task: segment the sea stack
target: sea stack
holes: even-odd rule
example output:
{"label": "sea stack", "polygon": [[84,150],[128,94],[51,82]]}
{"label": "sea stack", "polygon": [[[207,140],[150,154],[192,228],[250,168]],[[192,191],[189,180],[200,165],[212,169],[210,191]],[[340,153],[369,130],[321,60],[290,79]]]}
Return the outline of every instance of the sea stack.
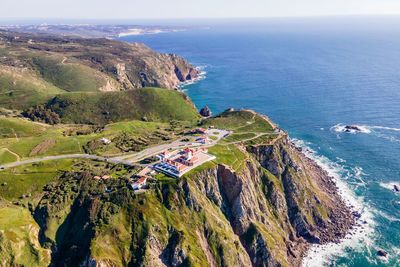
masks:
{"label": "sea stack", "polygon": [[207,105],[200,110],[200,115],[203,117],[207,117],[205,118],[210,117],[211,117],[212,113],[208,106]]}
{"label": "sea stack", "polygon": [[400,189],[398,185],[396,184],[393,185],[393,190],[396,192],[400,192]]}

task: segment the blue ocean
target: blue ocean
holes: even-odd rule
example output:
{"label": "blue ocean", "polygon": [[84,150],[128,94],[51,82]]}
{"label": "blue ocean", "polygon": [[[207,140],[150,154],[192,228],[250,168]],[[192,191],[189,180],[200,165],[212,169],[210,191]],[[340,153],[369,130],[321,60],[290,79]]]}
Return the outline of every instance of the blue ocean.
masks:
{"label": "blue ocean", "polygon": [[[204,79],[183,88],[199,109],[207,104],[215,114],[229,107],[253,109],[268,116],[288,132],[296,144],[306,147],[308,155],[314,158],[336,178],[342,193],[349,203],[362,213],[360,226],[339,244],[314,247],[304,262],[304,266],[400,266],[400,194],[394,192],[393,185],[400,185],[400,17],[344,17],[340,18],[232,20],[163,22],[187,27],[185,31],[125,37],[120,39],[131,42],[143,42],[157,51],[182,55],[204,71]],[[357,125],[361,131],[351,133],[344,131],[344,125]],[[387,259],[376,256],[378,248],[388,252]]]}

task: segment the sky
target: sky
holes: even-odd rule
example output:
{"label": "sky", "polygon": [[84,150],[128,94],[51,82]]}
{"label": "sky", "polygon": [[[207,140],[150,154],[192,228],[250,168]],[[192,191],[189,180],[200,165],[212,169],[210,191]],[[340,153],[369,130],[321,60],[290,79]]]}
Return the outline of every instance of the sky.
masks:
{"label": "sky", "polygon": [[154,19],[185,18],[241,18],[264,17],[289,17],[318,16],[384,14],[400,14],[400,0],[140,0],[22,0],[0,0],[0,20],[15,19],[48,18],[53,19]]}

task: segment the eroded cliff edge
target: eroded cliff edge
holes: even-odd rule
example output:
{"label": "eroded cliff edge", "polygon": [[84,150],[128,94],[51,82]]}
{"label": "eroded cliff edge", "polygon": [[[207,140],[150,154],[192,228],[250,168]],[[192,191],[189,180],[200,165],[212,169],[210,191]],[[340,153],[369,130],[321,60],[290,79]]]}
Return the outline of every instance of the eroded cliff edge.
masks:
{"label": "eroded cliff edge", "polygon": [[[335,184],[325,171],[293,145],[286,134],[273,132],[270,136],[250,141],[234,142],[218,145],[211,152],[217,154],[217,159],[194,170],[178,180],[164,179],[154,181],[146,193],[137,195],[127,188],[128,179],[95,181],[88,172],[65,173],[59,182],[49,186],[33,213],[40,227],[40,239],[42,246],[52,251],[51,262],[55,265],[110,266],[299,266],[303,255],[310,245],[316,243],[337,242],[351,227],[355,219],[338,194]],[[249,116],[248,112],[233,114],[229,112],[222,116]],[[256,115],[259,120],[264,118]]]}

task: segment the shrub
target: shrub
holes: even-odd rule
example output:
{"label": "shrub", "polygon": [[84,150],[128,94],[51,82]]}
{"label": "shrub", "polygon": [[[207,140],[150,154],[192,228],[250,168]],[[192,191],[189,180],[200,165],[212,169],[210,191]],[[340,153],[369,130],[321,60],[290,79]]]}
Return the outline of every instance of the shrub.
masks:
{"label": "shrub", "polygon": [[32,120],[33,121],[37,121],[42,122],[53,125],[61,122],[59,115],[51,110],[42,105],[37,105],[37,106],[29,108],[29,109],[24,111],[22,114],[23,116],[28,118]]}

